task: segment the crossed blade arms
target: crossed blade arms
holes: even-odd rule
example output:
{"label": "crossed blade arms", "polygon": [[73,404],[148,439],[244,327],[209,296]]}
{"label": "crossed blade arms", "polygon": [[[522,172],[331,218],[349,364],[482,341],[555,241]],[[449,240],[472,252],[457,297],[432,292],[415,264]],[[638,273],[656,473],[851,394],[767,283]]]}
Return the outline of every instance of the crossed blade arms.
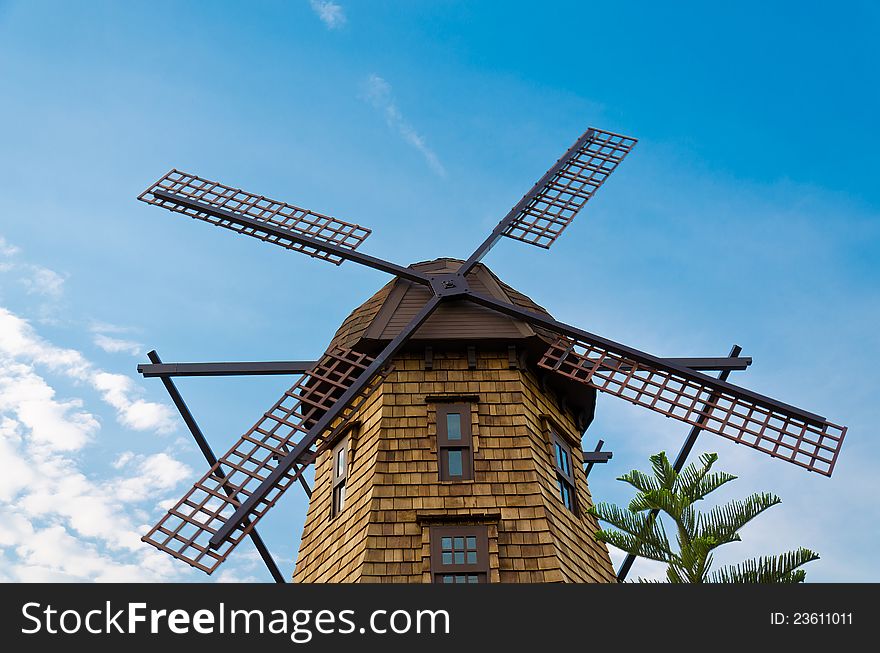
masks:
{"label": "crossed blade arms", "polygon": [[[436,294],[375,359],[346,350],[328,351],[315,368],[303,376],[142,539],[210,574],[314,460],[322,442],[339,430],[387,374],[386,365],[443,299]],[[460,297],[557,333],[561,338],[547,349],[538,366],[670,417],[830,477],[847,429],[814,414],[623,345],[494,298],[468,292]],[[348,259],[430,287],[432,280],[423,273],[355,251],[371,231],[362,227],[172,169],[139,197],[143,201],[336,264]],[[465,276],[502,235],[542,247],[550,247],[635,144],[635,139],[590,128],[508,213],[486,240],[461,267],[458,274]]]}

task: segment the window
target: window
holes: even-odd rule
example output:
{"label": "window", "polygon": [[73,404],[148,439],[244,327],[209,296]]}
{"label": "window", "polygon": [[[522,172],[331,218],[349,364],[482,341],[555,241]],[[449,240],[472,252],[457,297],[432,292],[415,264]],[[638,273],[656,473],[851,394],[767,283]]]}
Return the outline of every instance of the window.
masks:
{"label": "window", "polygon": [[438,526],[431,529],[431,563],[434,583],[488,583],[488,535],[486,526]]}
{"label": "window", "polygon": [[348,467],[347,452],[348,437],[341,440],[332,450],[332,463],[333,467],[332,480],[332,501],[331,516],[334,517],[344,510],[346,502],[346,484]]}
{"label": "window", "polygon": [[447,481],[468,480],[473,479],[473,462],[471,424],[471,404],[440,404],[437,408],[437,437],[440,480]]}
{"label": "window", "polygon": [[572,466],[573,462],[573,458],[570,447],[565,443],[561,437],[554,432],[552,436],[553,449],[556,468],[556,477],[558,493],[563,504],[569,511],[575,512],[575,488],[574,475]]}

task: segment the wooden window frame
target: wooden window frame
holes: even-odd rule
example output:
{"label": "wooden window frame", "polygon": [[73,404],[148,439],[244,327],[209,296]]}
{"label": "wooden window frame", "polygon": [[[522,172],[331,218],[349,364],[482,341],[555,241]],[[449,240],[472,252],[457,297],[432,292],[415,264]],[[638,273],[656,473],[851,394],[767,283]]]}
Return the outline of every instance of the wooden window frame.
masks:
{"label": "wooden window frame", "polygon": [[[472,403],[443,403],[436,406],[436,427],[438,462],[439,480],[453,482],[474,480],[473,463]],[[462,460],[462,476],[450,476],[448,468],[448,455],[449,451],[460,451]],[[460,439],[449,440],[447,428],[449,414],[457,414],[461,415],[460,426]]]}
{"label": "wooden window frame", "polygon": [[[575,460],[572,449],[564,437],[553,428],[550,428],[553,460],[557,485],[557,495],[564,507],[577,516],[578,504],[575,478],[574,471]],[[557,451],[558,446],[567,456],[569,469],[567,471],[560,466]],[[570,506],[566,504],[561,492],[560,485],[566,486],[568,490],[570,499]]]}
{"label": "wooden window frame", "polygon": [[[430,527],[430,546],[432,583],[443,583],[443,576],[475,576],[478,583],[488,583],[490,570],[488,544],[488,527],[485,523],[479,525],[447,525]],[[442,538],[476,537],[476,563],[443,563]]]}
{"label": "wooden window frame", "polygon": [[[339,514],[344,511],[347,504],[347,479],[350,464],[348,446],[348,437],[347,435],[339,440],[333,447],[331,451],[332,480],[331,493],[331,518],[335,518]],[[338,469],[337,459],[339,452],[343,452],[344,458],[344,470],[340,473]],[[342,504],[340,508],[338,498],[341,494],[342,500]]]}

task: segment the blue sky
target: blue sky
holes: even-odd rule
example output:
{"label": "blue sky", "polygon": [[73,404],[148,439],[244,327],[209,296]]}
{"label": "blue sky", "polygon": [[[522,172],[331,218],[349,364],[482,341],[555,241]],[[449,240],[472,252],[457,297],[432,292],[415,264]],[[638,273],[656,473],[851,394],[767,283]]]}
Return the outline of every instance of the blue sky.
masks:
{"label": "blue sky", "polygon": [[[134,369],[152,347],[167,360],[294,359],[317,357],[343,318],[388,278],[348,263],[339,268],[148,207],[134,197],[172,166],[365,225],[375,230],[362,249],[402,263],[442,256],[465,256],[560,154],[590,125],[636,136],[640,144],[549,253],[514,241],[501,242],[485,260],[495,272],[565,321],[662,356],[724,355],[736,341],[756,363],[730,379],[851,427],[834,477],[828,480],[704,434],[696,451],[719,451],[721,467],[741,477],[722,499],[768,489],[784,501],[750,526],[720,561],[808,546],[823,556],[808,567],[808,581],[880,581],[876,556],[877,382],[880,305],[880,193],[876,180],[880,8],[874,3],[739,3],[735,5],[628,3],[471,3],[461,2],[0,2],[0,445],[7,472],[0,482],[0,580],[204,580],[204,576],[149,550],[136,539],[204,468],[157,380],[141,380]],[[603,438],[616,457],[590,476],[595,498],[622,503],[630,494],[614,478],[663,448],[674,454],[687,428],[604,396],[584,446]],[[183,393],[218,452],[223,450],[290,385],[284,378],[180,380]],[[292,491],[260,525],[284,572],[291,573],[306,502]],[[215,576],[221,580],[269,579],[247,544]],[[651,564],[637,564],[633,574],[656,574]]]}

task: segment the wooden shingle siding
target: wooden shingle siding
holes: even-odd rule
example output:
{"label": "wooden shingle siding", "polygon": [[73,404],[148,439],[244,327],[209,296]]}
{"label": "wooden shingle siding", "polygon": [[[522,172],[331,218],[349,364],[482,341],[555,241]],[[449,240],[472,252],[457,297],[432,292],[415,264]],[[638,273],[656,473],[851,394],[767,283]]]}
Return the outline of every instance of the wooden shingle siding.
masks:
{"label": "wooden shingle siding", "polygon": [[[582,512],[591,500],[580,462],[579,436],[572,417],[542,387],[531,371],[510,368],[506,347],[477,353],[477,369],[469,369],[464,347],[459,351],[435,351],[432,370],[424,370],[424,358],[411,353],[396,357],[393,370],[355,417],[361,425],[350,437],[351,457],[348,479],[348,505],[337,517],[330,519],[331,462],[329,448],[317,458],[315,483],[293,579],[299,582],[431,582],[429,527],[439,524],[486,524],[489,536],[490,582],[613,582],[614,575],[606,547],[592,538],[597,523]],[[460,403],[463,397],[475,397],[471,413],[474,461],[474,481],[439,481],[436,439],[436,405],[446,399]],[[578,514],[570,513],[556,495],[555,470],[546,423],[548,414],[573,441]]]}
{"label": "wooden shingle siding", "polygon": [[347,481],[347,505],[339,515],[331,519],[332,463],[332,448],[325,448],[316,461],[315,482],[303,532],[294,577],[296,582],[352,582],[358,579],[363,562],[366,541],[364,536],[369,522],[373,486],[372,476],[380,439],[382,399],[381,386],[368,400],[355,417],[361,424],[349,437],[349,473]]}

